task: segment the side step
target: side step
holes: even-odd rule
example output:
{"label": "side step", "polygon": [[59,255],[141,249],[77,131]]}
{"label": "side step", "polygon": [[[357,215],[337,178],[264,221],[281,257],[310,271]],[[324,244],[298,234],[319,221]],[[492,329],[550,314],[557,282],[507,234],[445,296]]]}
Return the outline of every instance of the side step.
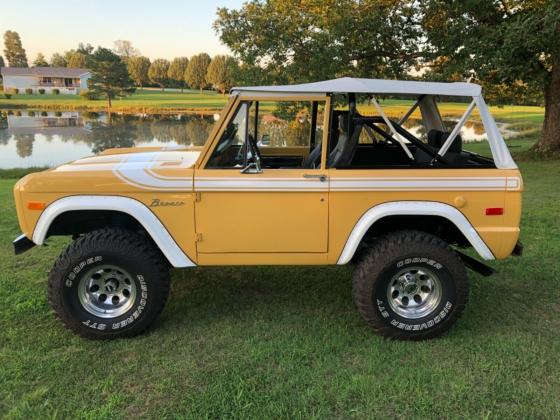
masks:
{"label": "side step", "polygon": [[496,272],[494,269],[479,261],[455,249],[455,251],[463,261],[466,266],[470,269],[486,277],[490,276]]}

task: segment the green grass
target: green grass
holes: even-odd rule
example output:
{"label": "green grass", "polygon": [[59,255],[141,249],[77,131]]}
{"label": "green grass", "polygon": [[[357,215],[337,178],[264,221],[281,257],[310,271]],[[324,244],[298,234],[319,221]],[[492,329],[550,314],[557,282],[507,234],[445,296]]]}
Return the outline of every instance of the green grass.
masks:
{"label": "green grass", "polygon": [[[129,112],[164,112],[221,110],[226,103],[227,97],[212,91],[205,91],[203,95],[198,91],[187,90],[183,93],[175,90],[162,91],[153,89],[144,89],[124,98],[113,100],[112,109],[116,111]],[[104,110],[108,107],[106,100],[87,100],[77,95],[43,95],[37,94],[29,95],[23,94],[13,95],[11,99],[5,99],[0,93],[0,108],[13,107],[21,107],[41,109],[66,110]]]}
{"label": "green grass", "polygon": [[521,163],[525,184],[522,232],[526,255],[492,264],[499,273],[487,279],[470,272],[472,286],[469,306],[455,327],[441,339],[418,343],[385,341],[369,332],[353,307],[350,294],[351,267],[229,267],[174,271],[170,299],[161,317],[150,332],[134,339],[106,342],[87,342],[66,331],[54,318],[46,301],[46,273],[68,240],[51,240],[49,247],[37,248],[14,258],[9,240],[19,234],[11,193],[15,180],[0,179],[0,333],[0,413],[7,418],[121,418],[125,417],[244,418],[454,418],[557,418],[560,411],[560,332],[560,263],[560,220],[558,216],[560,161]]}

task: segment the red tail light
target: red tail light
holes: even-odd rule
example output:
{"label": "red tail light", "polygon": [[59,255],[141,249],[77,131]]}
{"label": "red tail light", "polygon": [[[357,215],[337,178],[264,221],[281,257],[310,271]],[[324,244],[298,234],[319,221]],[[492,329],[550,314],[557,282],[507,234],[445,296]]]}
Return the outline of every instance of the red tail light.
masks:
{"label": "red tail light", "polygon": [[504,211],[504,209],[502,208],[486,208],[485,213],[488,216],[499,215],[503,215]]}

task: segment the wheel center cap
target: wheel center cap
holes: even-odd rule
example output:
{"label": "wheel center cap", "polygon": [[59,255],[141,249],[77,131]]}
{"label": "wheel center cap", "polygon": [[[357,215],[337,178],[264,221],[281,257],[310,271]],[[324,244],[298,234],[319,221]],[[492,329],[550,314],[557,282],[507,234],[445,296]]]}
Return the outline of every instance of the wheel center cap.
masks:
{"label": "wheel center cap", "polygon": [[105,290],[108,292],[113,292],[117,290],[118,286],[118,281],[115,279],[111,279],[107,281],[105,285]]}
{"label": "wheel center cap", "polygon": [[416,284],[414,283],[410,283],[406,285],[404,289],[407,294],[412,294],[416,293],[418,289]]}

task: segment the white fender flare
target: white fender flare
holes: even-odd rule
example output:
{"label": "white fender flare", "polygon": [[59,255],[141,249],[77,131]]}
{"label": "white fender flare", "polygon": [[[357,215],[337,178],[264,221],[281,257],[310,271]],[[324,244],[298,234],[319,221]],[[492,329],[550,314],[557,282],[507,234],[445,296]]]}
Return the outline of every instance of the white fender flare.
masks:
{"label": "white fender flare", "polygon": [[353,256],[363,237],[371,226],[377,221],[384,217],[400,215],[419,216],[440,216],[446,218],[456,226],[463,234],[473,247],[484,260],[491,260],[495,259],[492,253],[468,220],[460,211],[449,205],[440,202],[420,201],[398,201],[378,205],[370,209],[362,215],[354,227],[346,242],[343,250],[336,264],[342,265],[348,263]]}
{"label": "white fender flare", "polygon": [[102,210],[117,211],[125,213],[136,219],[145,229],[173,267],[191,267],[196,265],[180,248],[165,227],[149,208],[142,203],[132,198],[117,196],[80,195],[62,198],[50,204],[42,213],[35,227],[32,237],[34,243],[41,246],[44,242],[50,225],[59,215],[69,211],[90,210]]}

